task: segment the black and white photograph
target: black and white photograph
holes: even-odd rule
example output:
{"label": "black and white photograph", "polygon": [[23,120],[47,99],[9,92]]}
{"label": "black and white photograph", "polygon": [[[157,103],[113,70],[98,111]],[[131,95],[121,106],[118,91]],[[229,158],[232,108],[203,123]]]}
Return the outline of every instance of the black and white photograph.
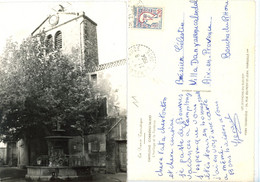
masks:
{"label": "black and white photograph", "polygon": [[61,1],[57,2],[31,1],[0,1],[0,8],[0,108],[0,181],[13,182],[52,181],[74,181],[83,182],[87,181],[104,182],[111,182],[126,181],[127,175],[127,61],[127,1]]}

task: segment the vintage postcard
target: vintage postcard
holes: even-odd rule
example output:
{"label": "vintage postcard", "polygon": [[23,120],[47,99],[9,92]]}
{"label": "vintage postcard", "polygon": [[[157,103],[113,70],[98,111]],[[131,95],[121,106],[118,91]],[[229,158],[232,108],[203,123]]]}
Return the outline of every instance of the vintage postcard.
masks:
{"label": "vintage postcard", "polygon": [[255,154],[254,144],[255,140],[254,98],[255,30],[255,2],[251,0],[246,1],[236,0],[163,0],[159,1],[153,0],[130,0],[128,7],[128,155],[128,181],[254,181],[255,168],[254,164]]}

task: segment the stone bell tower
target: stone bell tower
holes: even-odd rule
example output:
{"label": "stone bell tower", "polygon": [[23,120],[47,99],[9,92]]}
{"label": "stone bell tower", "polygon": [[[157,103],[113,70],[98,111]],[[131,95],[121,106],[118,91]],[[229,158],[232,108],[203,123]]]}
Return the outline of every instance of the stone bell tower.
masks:
{"label": "stone bell tower", "polygon": [[52,46],[56,49],[60,50],[65,54],[74,56],[73,62],[81,66],[85,69],[93,67],[99,65],[98,58],[97,33],[96,28],[97,24],[92,20],[86,16],[84,12],[68,12],[60,5],[61,8],[55,13],[48,16],[30,35],[34,36],[44,31],[46,35],[46,42],[52,42]]}

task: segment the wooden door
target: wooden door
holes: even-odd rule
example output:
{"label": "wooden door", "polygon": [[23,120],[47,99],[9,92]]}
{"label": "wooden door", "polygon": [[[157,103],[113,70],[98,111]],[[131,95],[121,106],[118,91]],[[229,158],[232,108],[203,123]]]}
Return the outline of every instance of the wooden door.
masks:
{"label": "wooden door", "polygon": [[122,142],[122,144],[120,141],[119,146],[119,163],[120,171],[126,172],[127,170],[127,153],[126,142]]}

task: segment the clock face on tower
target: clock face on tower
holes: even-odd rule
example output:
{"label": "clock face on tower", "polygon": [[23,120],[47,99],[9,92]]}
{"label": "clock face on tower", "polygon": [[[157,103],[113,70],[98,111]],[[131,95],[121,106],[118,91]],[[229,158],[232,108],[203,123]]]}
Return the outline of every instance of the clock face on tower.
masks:
{"label": "clock face on tower", "polygon": [[53,26],[57,25],[59,20],[59,19],[58,15],[51,15],[51,17],[49,19],[49,23]]}

